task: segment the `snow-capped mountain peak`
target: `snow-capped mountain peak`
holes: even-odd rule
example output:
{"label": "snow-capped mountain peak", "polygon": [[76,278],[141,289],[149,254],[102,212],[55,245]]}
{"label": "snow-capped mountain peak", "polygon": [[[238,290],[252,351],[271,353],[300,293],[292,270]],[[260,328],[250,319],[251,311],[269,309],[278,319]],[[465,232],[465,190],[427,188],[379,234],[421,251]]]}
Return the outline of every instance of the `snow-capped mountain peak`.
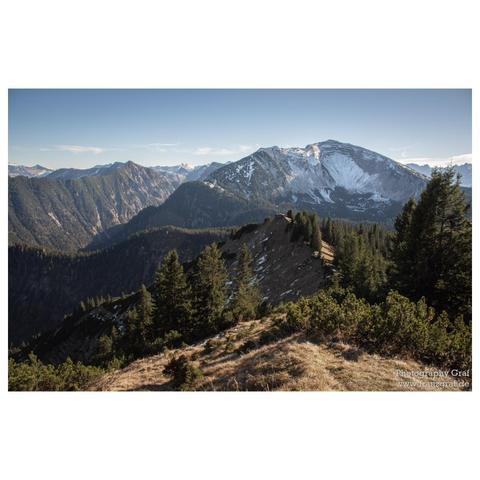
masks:
{"label": "snow-capped mountain peak", "polygon": [[328,140],[301,147],[293,147],[281,148],[277,146],[262,148],[242,159],[220,168],[207,177],[206,182],[237,194],[249,199],[271,204],[290,203],[299,203],[313,205],[331,204],[338,201],[338,196],[357,196],[356,204],[347,202],[347,208],[364,208],[365,202],[371,202],[387,204],[391,202],[403,202],[411,196],[417,196],[425,185],[425,177],[381,154],[353,145],[332,140]]}

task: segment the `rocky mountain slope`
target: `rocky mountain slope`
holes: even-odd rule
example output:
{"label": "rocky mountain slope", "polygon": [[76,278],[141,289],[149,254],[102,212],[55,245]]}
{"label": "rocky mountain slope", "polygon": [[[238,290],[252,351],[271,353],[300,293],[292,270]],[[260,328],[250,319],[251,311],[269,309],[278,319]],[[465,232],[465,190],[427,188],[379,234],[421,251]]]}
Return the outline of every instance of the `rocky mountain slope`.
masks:
{"label": "rocky mountain slope", "polygon": [[42,177],[49,174],[54,171],[40,165],[28,166],[8,164],[8,173],[9,177],[23,176],[28,177]]}
{"label": "rocky mountain slope", "polygon": [[[453,168],[456,173],[460,175],[460,184],[465,187],[472,187],[472,164],[466,163],[462,165],[453,165]],[[407,166],[412,169],[426,176],[426,177],[430,177],[433,169],[434,168],[427,164],[420,165],[415,163],[408,163]],[[447,167],[440,167],[440,170],[443,170]]]}
{"label": "rocky mountain slope", "polygon": [[[303,295],[311,295],[325,283],[326,274],[324,265],[320,258],[315,256],[310,246],[300,241],[291,241],[291,222],[289,218],[282,215],[278,215],[262,224],[253,224],[245,226],[229,238],[221,248],[229,271],[234,272],[237,268],[238,254],[243,244],[247,245],[253,257],[252,265],[256,280],[260,288],[263,299],[274,305],[286,301],[298,298]],[[331,247],[323,241],[324,248],[323,253],[330,256],[327,261],[331,262]]]}
{"label": "rocky mountain slope", "polygon": [[153,280],[154,273],[166,252],[172,249],[176,249],[182,261],[188,262],[197,256],[206,245],[226,239],[229,234],[229,230],[188,230],[171,227],[165,227],[157,230],[139,234],[107,250],[86,254],[66,255],[20,246],[9,247],[9,344],[17,344],[27,339],[32,335],[57,327],[62,320],[65,314],[69,313],[88,297],[105,296],[116,296],[137,290],[142,283],[149,285]]}
{"label": "rocky mountain slope", "polygon": [[24,243],[30,245],[73,251],[85,246],[95,235],[114,225],[126,222],[145,207],[160,204],[174,191],[177,185],[170,177],[140,166],[132,162],[101,168],[96,174],[82,176],[72,179],[66,179],[47,176],[43,178],[27,178],[22,176],[9,178],[9,243]]}
{"label": "rocky mountain slope", "polygon": [[[266,318],[239,324],[217,336],[194,345],[138,360],[123,369],[108,373],[96,380],[89,386],[89,390],[100,391],[163,391],[174,390],[171,377],[164,373],[164,369],[173,357],[182,356],[202,371],[203,376],[197,380],[193,388],[198,391],[417,391],[461,390],[460,387],[442,385],[433,377],[407,377],[408,374],[425,370],[426,366],[418,362],[402,358],[389,358],[367,353],[343,343],[312,343],[299,334],[269,342],[264,341],[272,327],[272,318]],[[449,377],[441,382],[452,382],[455,378]]]}

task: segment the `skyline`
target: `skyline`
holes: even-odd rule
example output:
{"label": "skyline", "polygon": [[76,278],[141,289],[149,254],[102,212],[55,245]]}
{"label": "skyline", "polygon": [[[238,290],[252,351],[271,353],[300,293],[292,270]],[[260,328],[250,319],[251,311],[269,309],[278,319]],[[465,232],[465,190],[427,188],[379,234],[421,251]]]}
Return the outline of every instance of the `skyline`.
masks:
{"label": "skyline", "polygon": [[281,147],[305,145],[331,139],[362,146],[404,163],[444,164],[453,157],[456,163],[471,162],[471,90],[320,90],[9,90],[9,164],[40,165],[54,169],[63,167],[88,168],[98,164],[131,161],[147,166],[187,163],[194,165],[238,160],[262,147],[277,145]]}

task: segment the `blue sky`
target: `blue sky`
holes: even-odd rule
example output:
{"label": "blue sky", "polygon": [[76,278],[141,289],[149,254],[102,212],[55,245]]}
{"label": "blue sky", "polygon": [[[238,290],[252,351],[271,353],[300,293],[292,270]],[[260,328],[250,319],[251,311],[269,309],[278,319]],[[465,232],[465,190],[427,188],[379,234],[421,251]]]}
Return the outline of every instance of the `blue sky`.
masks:
{"label": "blue sky", "polygon": [[471,158],[471,90],[323,90],[9,90],[9,163],[31,165],[38,163],[51,168],[70,167],[85,168],[98,164],[130,160],[146,166],[186,163],[196,164],[237,160],[263,146],[301,146],[329,139],[333,139],[363,146],[405,163],[411,160],[433,163],[466,154],[465,159]]}

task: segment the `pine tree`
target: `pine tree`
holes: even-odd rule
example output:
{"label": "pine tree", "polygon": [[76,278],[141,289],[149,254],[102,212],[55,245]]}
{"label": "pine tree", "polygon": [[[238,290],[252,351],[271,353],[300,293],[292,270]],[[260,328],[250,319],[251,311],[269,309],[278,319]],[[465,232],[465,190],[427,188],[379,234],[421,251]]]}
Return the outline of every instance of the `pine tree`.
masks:
{"label": "pine tree", "polygon": [[319,252],[321,252],[322,242],[322,237],[320,228],[316,215],[315,215],[313,219],[312,224],[313,231],[312,236],[311,245],[313,249]]}
{"label": "pine tree", "polygon": [[392,281],[395,287],[405,294],[412,294],[414,288],[411,281],[415,259],[415,240],[410,238],[412,218],[416,207],[416,201],[411,197],[404,206],[402,211],[396,219],[394,225],[396,233],[393,242],[392,255],[392,259],[394,263],[391,273]]}
{"label": "pine tree", "polygon": [[188,285],[186,276],[176,251],[172,250],[165,255],[161,267],[157,270],[154,281],[155,321],[155,329],[158,335],[162,336],[169,331],[175,330],[181,333],[187,338],[190,333],[190,325],[192,313],[192,296],[190,286]]}
{"label": "pine tree", "polygon": [[142,285],[139,294],[139,300],[136,306],[128,312],[126,327],[126,333],[125,338],[126,344],[126,351],[133,353],[136,355],[143,353],[146,349],[148,343],[152,336],[152,320],[153,306],[152,299],[150,294],[144,285]]}
{"label": "pine tree", "polygon": [[[400,276],[399,288],[416,298],[423,296],[438,310],[444,309],[455,315],[459,313],[471,319],[471,294],[472,226],[466,215],[469,208],[453,169],[451,168],[445,171],[434,170],[430,180],[411,216],[410,228],[404,218],[398,218],[397,242],[394,246],[393,256]],[[407,227],[402,227],[406,223]]]}
{"label": "pine tree", "polygon": [[139,332],[142,342],[146,343],[149,339],[151,337],[153,313],[153,306],[152,297],[150,293],[142,283],[140,290],[140,297],[139,301],[137,305],[137,311],[139,319]]}
{"label": "pine tree", "polygon": [[226,288],[227,274],[221,253],[216,244],[211,244],[205,248],[197,260],[194,277],[194,295],[195,299],[194,303],[196,316],[195,336],[200,337],[207,336],[217,332],[221,326],[223,313],[226,300]]}
{"label": "pine tree", "polygon": [[306,212],[301,212],[304,214],[302,215],[303,221],[303,233],[304,241],[310,243],[312,238],[313,230],[311,216],[310,218]]}
{"label": "pine tree", "polygon": [[254,283],[254,278],[252,268],[252,256],[246,244],[243,244],[240,253],[233,297],[231,304],[231,311],[236,322],[251,319],[255,317],[259,304],[259,292]]}

